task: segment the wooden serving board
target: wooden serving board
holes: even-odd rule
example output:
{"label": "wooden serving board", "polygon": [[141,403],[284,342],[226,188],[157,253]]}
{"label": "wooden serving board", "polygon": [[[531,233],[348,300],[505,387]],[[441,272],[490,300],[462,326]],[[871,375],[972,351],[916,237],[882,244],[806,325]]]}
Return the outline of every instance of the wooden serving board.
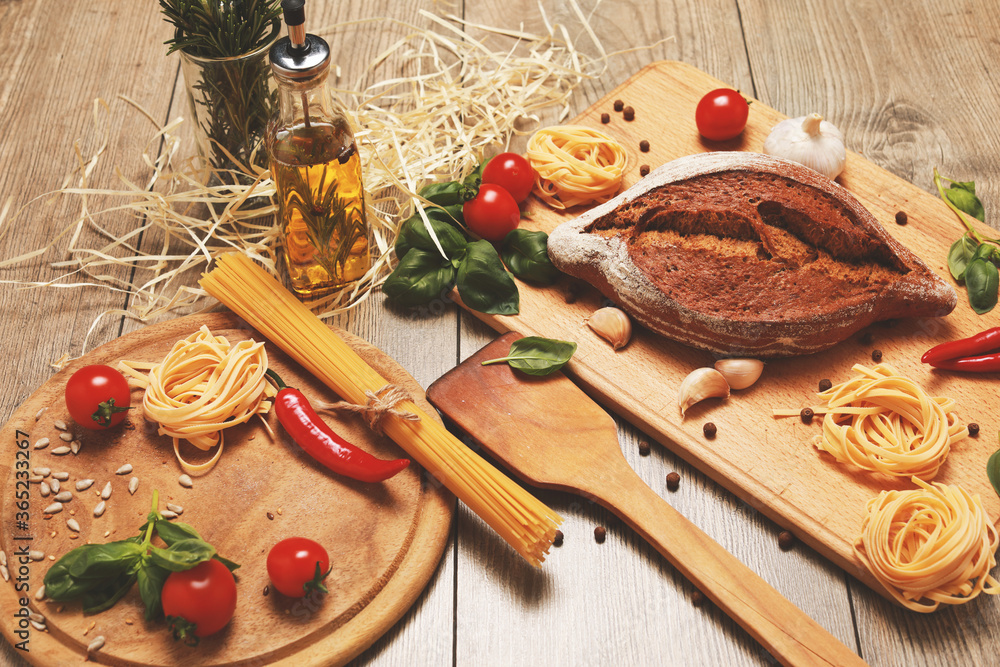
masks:
{"label": "wooden serving board", "polygon": [[[854,363],[872,365],[872,351],[881,349],[884,361],[921,384],[930,394],[954,397],[962,420],[980,424],[981,436],[958,442],[935,481],[960,485],[980,496],[991,518],[1000,517],[1000,501],[987,480],[984,465],[996,447],[1000,416],[996,377],[935,371],[920,363],[921,354],[932,345],[1000,325],[1000,309],[979,317],[969,308],[964,289],[959,288],[959,307],[946,318],[915,319],[878,324],[821,354],[768,362],[760,382],[723,400],[710,399],[692,408],[682,420],[677,404],[678,385],[691,370],[715,363],[711,354],[673,342],[639,327],[629,345],[617,353],[585,325],[584,319],[607,301],[594,289],[566,279],[552,287],[538,288],[520,282],[520,312],[517,316],[474,315],[498,331],[577,341],[580,347],[565,370],[595,399],[692,464],[866,584],[881,592],[881,587],[855,558],[851,547],[860,527],[867,502],[881,490],[914,488],[910,482],[841,465],[812,446],[822,420],[805,425],[797,418],[774,419],[771,409],[815,406],[819,380],[827,377],[835,383],[849,379]],[[699,137],[694,120],[696,104],[704,94],[725,84],[681,62],[660,62],[649,65],[572,122],[603,130],[623,144],[630,155],[623,188],[638,182],[640,165],[654,167],[687,154],[717,150],[760,151],[768,132],[784,116],[756,100],[750,106],[748,126],[740,137],[726,142],[709,142]],[[963,231],[951,211],[937,198],[850,152],[844,174],[838,180],[876,216],[883,226],[951,284],[945,261],[949,246]],[[524,227],[548,232],[583,212],[582,207],[561,213],[532,198]],[[616,98],[636,109],[631,123],[612,108]],[[708,440],[702,431],[705,422],[714,422],[719,434]],[[897,210],[908,214],[906,226],[895,224]],[[640,152],[640,140],[649,140],[649,152]],[[601,113],[610,113],[611,123],[601,124]],[[873,339],[862,343],[865,332]]]}
{"label": "wooden serving board", "polygon": [[[107,643],[90,661],[120,665],[343,664],[369,646],[405,613],[436,569],[449,535],[454,498],[440,485],[428,484],[416,463],[382,484],[366,484],[335,475],[313,461],[286,434],[272,414],[267,419],[276,436],[273,441],[259,420],[226,430],[224,455],[213,471],[194,480],[193,488],[182,488],[170,440],[142,418],[141,407],[120,427],[101,433],[80,429],[69,417],[62,398],[67,378],[83,364],[161,360],[175,342],[206,326],[231,341],[265,338],[230,313],[186,317],[137,331],[98,348],[51,378],[22,405],[0,432],[0,457],[5,467],[0,544],[7,555],[12,581],[0,584],[0,600],[6,613],[17,611],[22,596],[46,619],[47,631],[29,630],[27,660],[40,665],[82,664],[89,641],[101,634]],[[238,607],[228,627],[192,648],[172,640],[163,620],[146,622],[136,587],[109,611],[85,617],[78,603],[37,602],[33,597],[52,561],[85,541],[100,543],[134,536],[150,510],[153,489],[159,490],[161,511],[169,501],[185,508],[179,520],[190,524],[224,556],[242,564],[237,571]],[[287,598],[273,590],[265,597],[267,551],[277,542],[292,535],[312,538],[327,548],[333,569],[326,582],[331,593],[322,600]],[[58,515],[42,515],[51,498],[41,498],[39,484],[30,484],[28,510],[21,516],[14,505],[16,492],[23,488],[16,475],[29,457],[28,470],[41,466],[71,473],[61,487],[75,496]],[[338,332],[376,370],[408,391],[428,414],[434,414],[415,380],[381,352],[345,332]],[[374,436],[357,416],[323,416],[334,429],[349,440],[382,458],[407,456],[389,438]],[[270,367],[312,399],[337,400],[328,389],[274,346],[266,345]],[[61,443],[54,422],[63,419],[83,443],[79,455],[55,456],[50,451]],[[101,488],[110,480],[113,490],[103,517],[92,516]],[[20,546],[45,553],[44,561],[22,564],[15,556]],[[14,623],[4,623],[3,635],[14,644],[21,641]],[[73,515],[83,529],[75,540],[65,521]],[[74,481],[85,478],[97,480],[90,489],[77,493]],[[17,593],[14,586],[22,567],[28,589]],[[141,479],[136,494],[130,495],[126,486],[133,475]],[[37,450],[32,445],[44,436],[53,439],[48,448]],[[132,463],[135,472],[119,476],[114,473],[123,464]],[[133,390],[133,405],[141,405],[142,390]]]}

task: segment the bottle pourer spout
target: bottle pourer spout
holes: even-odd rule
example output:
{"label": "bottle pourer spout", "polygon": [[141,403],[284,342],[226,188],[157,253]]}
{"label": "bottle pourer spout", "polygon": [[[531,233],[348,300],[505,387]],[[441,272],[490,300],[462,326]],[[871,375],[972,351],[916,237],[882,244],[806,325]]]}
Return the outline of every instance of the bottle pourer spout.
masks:
{"label": "bottle pourer spout", "polygon": [[283,12],[284,20],[287,26],[291,50],[295,52],[301,52],[309,50],[309,45],[306,39],[305,23],[304,0],[282,0],[281,5]]}

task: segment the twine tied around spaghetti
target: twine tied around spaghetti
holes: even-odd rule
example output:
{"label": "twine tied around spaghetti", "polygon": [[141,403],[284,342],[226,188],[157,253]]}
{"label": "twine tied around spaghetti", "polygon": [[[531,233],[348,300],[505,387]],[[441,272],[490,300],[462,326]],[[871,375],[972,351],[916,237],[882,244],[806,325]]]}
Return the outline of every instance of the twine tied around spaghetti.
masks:
{"label": "twine tied around spaghetti", "polygon": [[411,412],[397,408],[400,403],[412,400],[405,390],[395,384],[386,384],[377,391],[365,390],[366,401],[364,405],[341,401],[324,405],[326,409],[336,410],[361,414],[371,430],[379,435],[384,435],[382,421],[387,414],[409,421],[420,421],[420,417]]}

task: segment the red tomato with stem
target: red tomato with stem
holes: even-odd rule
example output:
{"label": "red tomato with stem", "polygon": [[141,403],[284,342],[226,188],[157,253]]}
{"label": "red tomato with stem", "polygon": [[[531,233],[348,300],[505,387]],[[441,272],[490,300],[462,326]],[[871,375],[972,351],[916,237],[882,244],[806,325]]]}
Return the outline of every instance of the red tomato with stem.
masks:
{"label": "red tomato with stem", "polygon": [[324,547],[311,539],[300,537],[291,537],[274,544],[268,555],[266,565],[269,577],[275,588],[282,594],[290,597],[299,598],[314,590],[319,591],[324,594],[328,592],[323,582],[331,571],[328,554]]}
{"label": "red tomato with stem", "polygon": [[747,123],[749,108],[749,102],[737,91],[729,89],[716,89],[705,95],[700,101],[696,109],[696,124],[701,135],[707,139],[715,141],[722,141],[734,138],[742,132]]}
{"label": "red tomato with stem", "polygon": [[506,152],[496,156],[485,165],[482,175],[482,182],[498,185],[507,191],[517,203],[523,202],[529,195],[534,185],[535,175],[534,171],[527,159],[515,153]]}
{"label": "red tomato with stem", "polygon": [[491,242],[501,242],[507,234],[518,226],[520,218],[520,210],[516,201],[506,190],[496,184],[484,183],[480,187],[478,195],[473,199],[465,202],[463,206],[463,216],[466,224],[470,230],[480,237]]}
{"label": "red tomato with stem", "polygon": [[237,592],[234,576],[224,564],[214,558],[203,562],[188,570],[171,573],[164,583],[161,594],[162,608],[176,639],[195,643],[200,638],[216,633],[228,624],[234,615],[237,599]]}
{"label": "red tomato with stem", "polygon": [[66,385],[65,396],[67,407],[73,420],[82,427],[94,430],[100,430],[112,427],[124,420],[130,405],[130,390],[126,379],[118,370],[106,365],[89,365],[78,370],[71,376]]}

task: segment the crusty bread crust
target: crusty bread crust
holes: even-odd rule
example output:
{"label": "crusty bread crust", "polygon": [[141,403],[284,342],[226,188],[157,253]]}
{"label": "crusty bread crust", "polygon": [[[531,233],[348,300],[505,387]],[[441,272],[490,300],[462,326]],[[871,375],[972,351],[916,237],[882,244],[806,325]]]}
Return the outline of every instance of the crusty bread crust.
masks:
{"label": "crusty bread crust", "polygon": [[561,271],[588,281],[650,329],[681,342],[726,356],[779,357],[813,353],[830,347],[875,321],[904,317],[940,316],[951,312],[957,303],[957,293],[911,252],[895,240],[849,192],[830,179],[796,163],[758,153],[713,152],[687,156],[661,166],[630,189],[554,230],[548,241],[549,256]]}

